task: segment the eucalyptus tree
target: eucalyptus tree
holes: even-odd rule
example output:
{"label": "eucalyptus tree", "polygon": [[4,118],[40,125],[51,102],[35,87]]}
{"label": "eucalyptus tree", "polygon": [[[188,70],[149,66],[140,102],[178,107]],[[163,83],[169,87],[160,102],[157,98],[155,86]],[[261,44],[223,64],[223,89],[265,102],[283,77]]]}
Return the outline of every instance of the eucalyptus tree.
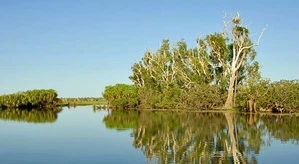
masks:
{"label": "eucalyptus tree", "polygon": [[[225,92],[227,92],[227,96],[224,108],[232,108],[235,96],[237,85],[241,83],[246,83],[253,74],[258,75],[259,64],[255,60],[256,53],[254,47],[259,45],[260,40],[266,28],[263,29],[256,43],[251,41],[250,34],[247,27],[240,25],[242,21],[238,13],[230,22],[224,22],[224,32],[210,34],[198,39],[195,48],[188,48],[186,43],[182,40],[178,42],[170,49],[169,40],[163,40],[162,44],[157,52],[146,51],[142,60],[134,64],[132,67],[133,74],[130,78],[138,88],[146,88],[147,91],[155,91],[158,93],[166,93],[165,90],[177,89],[184,92],[188,92],[207,86],[221,88],[223,96]],[[149,97],[154,95],[153,93]]]}
{"label": "eucalyptus tree", "polygon": [[133,75],[129,78],[134,82],[136,86],[141,87],[152,87],[156,86],[159,87],[163,87],[161,86],[168,88],[174,81],[176,71],[175,70],[173,58],[172,58],[169,45],[169,40],[163,40],[162,44],[158,51],[156,52],[149,51],[149,50],[145,52],[144,56],[141,61],[136,63],[132,66]]}
{"label": "eucalyptus tree", "polygon": [[175,68],[176,66],[178,82],[180,82],[182,88],[184,88],[189,89],[199,84],[201,85],[208,84],[211,82],[212,78],[211,66],[205,43],[201,40],[199,39],[195,48],[188,48],[186,44],[183,40],[177,42],[173,49],[173,53],[175,64],[176,62]]}
{"label": "eucalyptus tree", "polygon": [[146,51],[142,60],[134,64],[132,67],[133,74],[130,78],[139,89],[139,94],[142,104],[152,101],[153,107],[164,108],[174,108],[182,104],[183,98],[182,94],[188,92],[200,89],[199,86],[208,85],[212,80],[211,67],[208,54],[206,50],[206,45],[199,40],[196,48],[188,48],[186,42],[182,40],[174,44],[173,48],[170,48],[169,40],[163,40],[161,46],[156,52]]}
{"label": "eucalyptus tree", "polygon": [[[242,21],[240,17],[239,13],[238,13],[234,16],[230,22],[224,22],[225,30],[223,34],[223,38],[227,39],[228,44],[232,44],[232,56],[231,60],[227,61],[223,60],[223,57],[227,57],[226,56],[216,49],[212,49],[213,53],[218,56],[218,59],[224,67],[225,68],[229,78],[228,92],[227,99],[224,106],[226,108],[231,108],[233,105],[233,100],[235,93],[234,91],[236,87],[238,74],[243,66],[245,65],[249,58],[252,62],[253,61],[255,57],[255,52],[254,47],[258,46],[260,42],[260,40],[266,28],[263,28],[261,33],[258,38],[257,42],[252,42],[249,31],[247,27],[241,25]],[[230,33],[227,32],[227,26],[230,25]],[[212,41],[211,43],[213,44],[216,42]]]}
{"label": "eucalyptus tree", "polygon": [[191,88],[191,86],[197,83],[209,83],[211,79],[211,74],[210,70],[209,57],[206,51],[206,45],[200,40],[199,40],[196,48],[188,48],[186,42],[182,40],[178,42],[170,49],[169,40],[163,40],[161,45],[157,52],[146,51],[142,60],[134,64],[132,67],[133,74],[130,78],[134,83],[137,87],[152,86],[158,86],[168,88],[173,85],[176,85],[182,88]]}

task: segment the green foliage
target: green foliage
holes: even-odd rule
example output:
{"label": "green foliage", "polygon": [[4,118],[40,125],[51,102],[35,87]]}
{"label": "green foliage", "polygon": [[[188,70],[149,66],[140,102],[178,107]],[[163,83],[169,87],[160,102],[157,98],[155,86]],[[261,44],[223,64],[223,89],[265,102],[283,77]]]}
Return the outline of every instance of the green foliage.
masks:
{"label": "green foliage", "polygon": [[234,29],[232,30],[235,36],[238,38],[242,37],[242,35],[245,35],[245,37],[248,37],[249,33],[249,31],[246,27],[238,26],[238,25],[232,28]]}
{"label": "green foliage", "polygon": [[284,106],[285,108],[292,109],[299,109],[299,80],[280,80],[282,81],[274,82],[272,83],[270,88],[271,88],[270,92],[268,95],[268,96],[270,99],[270,101],[275,102],[279,104]]}
{"label": "green foliage", "polygon": [[57,98],[57,94],[55,90],[50,89],[48,90],[42,89],[40,90],[31,90],[23,92],[21,92],[5,95],[1,95],[0,98],[0,106],[3,108],[18,108],[22,109],[35,108],[40,108],[38,109],[54,107],[56,104],[58,99]]}
{"label": "green foliage", "polygon": [[211,86],[212,85],[196,85],[189,89],[190,90],[182,89],[175,87],[168,88],[160,91],[143,87],[139,88],[138,93],[138,98],[140,101],[140,109],[177,109],[184,110],[201,109],[201,110],[214,108],[219,107],[224,103],[225,98],[225,94],[223,94],[219,87],[215,85]]}
{"label": "green foliage", "polygon": [[268,80],[258,79],[260,80],[252,81],[246,85],[244,85],[239,87],[239,94],[237,98],[238,102],[237,100],[239,106],[245,106],[242,104],[245,104],[248,98],[252,98],[256,101],[258,108],[265,108],[269,105],[275,104],[275,103],[280,105],[287,109],[299,109],[299,81],[297,80],[283,80],[275,82],[271,82]]}
{"label": "green foliage", "polygon": [[188,91],[184,91],[183,93],[184,101],[184,106],[193,109],[203,109],[201,110],[208,109],[212,109],[221,107],[223,104],[224,103],[226,94],[222,92],[221,88],[219,86],[215,85],[199,85],[195,87]]}
{"label": "green foliage", "polygon": [[136,108],[138,104],[137,95],[138,92],[137,87],[133,86],[135,85],[119,84],[117,84],[113,86],[106,86],[104,91],[103,96],[108,102],[108,105],[118,108],[125,109]]}
{"label": "green foliage", "polygon": [[[134,64],[132,67],[133,74],[130,78],[138,89],[138,98],[141,108],[170,109],[207,109],[221,106],[224,103],[223,98],[226,90],[227,82],[224,69],[216,54],[212,52],[209,53],[210,49],[219,49],[224,56],[222,58],[228,58],[228,50],[226,46],[225,38],[220,34],[208,35],[205,39],[197,39],[197,48],[188,48],[186,43],[183,39],[175,44],[171,50],[169,47],[169,40],[163,40],[160,48],[155,52],[147,51],[141,61]],[[214,44],[214,40],[219,43]]]}

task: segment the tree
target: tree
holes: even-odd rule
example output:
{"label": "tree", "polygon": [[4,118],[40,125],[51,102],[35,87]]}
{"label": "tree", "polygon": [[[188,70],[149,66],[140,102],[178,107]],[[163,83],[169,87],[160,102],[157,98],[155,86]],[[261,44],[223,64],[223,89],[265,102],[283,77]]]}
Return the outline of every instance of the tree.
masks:
{"label": "tree", "polygon": [[[168,90],[174,90],[177,95],[169,94],[173,97],[181,97],[178,99],[172,99],[170,103],[162,103],[162,108],[164,104],[178,104],[183,102],[182,93],[186,92],[191,95],[192,92],[206,86],[210,86],[220,91],[219,101],[227,93],[225,108],[232,108],[234,101],[238,84],[246,83],[250,74],[258,74],[259,65],[258,62],[254,61],[256,54],[254,47],[259,45],[259,42],[266,28],[263,29],[256,43],[251,42],[249,31],[247,27],[241,25],[242,21],[238,13],[229,23],[224,22],[225,28],[224,32],[211,34],[197,40],[197,44],[195,48],[188,48],[184,40],[179,41],[170,49],[169,40],[163,40],[162,44],[156,52],[146,51],[141,61],[134,64],[132,67],[133,74],[130,78],[139,89],[145,93],[145,99],[140,101],[145,102],[151,100],[155,100],[154,105],[164,101],[163,97],[167,97],[166,93],[174,93]],[[228,34],[226,30],[228,25],[230,25],[230,33]]]}
{"label": "tree", "polygon": [[[232,59],[229,63],[225,63],[228,73],[229,78],[228,93],[226,101],[224,107],[227,108],[232,108],[233,104],[234,94],[235,96],[235,90],[237,83],[236,81],[241,68],[245,63],[247,59],[247,58],[252,57],[254,58],[255,52],[253,48],[259,45],[260,40],[266,28],[263,28],[262,32],[258,38],[257,42],[253,43],[250,38],[249,31],[246,27],[240,25],[242,21],[238,12],[237,15],[230,21],[232,22],[225,23],[227,22],[224,23],[225,27],[225,30],[223,35],[232,42]],[[231,24],[231,33],[229,36],[226,31],[227,24]]]}
{"label": "tree", "polygon": [[[169,45],[169,40],[163,40],[161,46],[156,52],[146,51],[141,61],[134,64],[132,67],[133,74],[130,78],[139,89],[138,95],[142,108],[192,108],[196,107],[206,109],[204,108],[214,107],[219,104],[216,98],[214,103],[210,98],[214,98],[218,91],[216,86],[210,87],[210,84],[213,79],[213,74],[211,65],[209,61],[209,53],[207,53],[207,46],[204,40],[198,40],[196,48],[188,48],[184,40],[182,40],[174,44],[174,45],[171,49]],[[193,103],[194,100],[198,101]],[[202,92],[204,91],[210,91],[208,92]]]}

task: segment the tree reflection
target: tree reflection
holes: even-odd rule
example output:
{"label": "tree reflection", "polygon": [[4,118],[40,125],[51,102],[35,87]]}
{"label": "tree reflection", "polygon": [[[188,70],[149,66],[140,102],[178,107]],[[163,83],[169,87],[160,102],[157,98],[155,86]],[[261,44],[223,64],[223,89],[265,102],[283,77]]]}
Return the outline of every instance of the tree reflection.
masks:
{"label": "tree reflection", "polygon": [[9,121],[7,120],[14,121],[22,122],[35,123],[52,123],[56,121],[58,116],[57,115],[61,110],[62,112],[62,108],[54,108],[56,109],[48,110],[38,110],[32,109],[28,110],[12,109],[0,110],[0,119],[2,120]]}
{"label": "tree reflection", "polygon": [[267,114],[263,114],[265,115],[261,115],[261,119],[265,126],[267,127],[269,135],[275,138],[285,142],[289,141],[298,144],[299,142],[299,119],[298,115],[279,115]]}
{"label": "tree reflection", "polygon": [[123,130],[135,128],[137,127],[138,117],[138,112],[125,110],[114,110],[110,111],[108,108],[109,111],[107,112],[109,112],[107,116],[105,116],[103,120],[105,123],[106,128],[112,129]]}
{"label": "tree reflection", "polygon": [[[204,161],[212,155],[216,161],[217,159],[224,149],[222,142],[226,137],[223,130],[225,127],[225,119],[221,113],[180,113],[158,112],[144,112],[140,115],[138,127],[134,131],[134,147],[142,149],[148,158],[158,158],[160,163],[194,163],[192,162],[198,163]],[[210,120],[216,120],[211,123]]]}
{"label": "tree reflection", "polygon": [[132,112],[112,111],[104,120],[107,126],[111,128],[133,128],[132,136],[134,137],[133,146],[138,149],[142,150],[148,159],[157,163],[257,163],[257,154],[259,154],[261,147],[270,143],[266,136],[273,136],[279,139],[287,141],[298,141],[299,138],[298,117],[261,116],[257,114],[242,114],[211,112],[180,112],[138,112]]}

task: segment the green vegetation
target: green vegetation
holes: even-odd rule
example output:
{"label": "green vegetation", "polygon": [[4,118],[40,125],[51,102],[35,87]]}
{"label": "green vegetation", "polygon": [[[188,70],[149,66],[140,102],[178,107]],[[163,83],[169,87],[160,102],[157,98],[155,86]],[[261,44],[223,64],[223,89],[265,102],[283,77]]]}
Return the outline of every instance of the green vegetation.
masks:
{"label": "green vegetation", "polygon": [[92,97],[82,97],[78,98],[59,98],[58,105],[61,106],[78,106],[95,105],[103,105],[107,104],[107,101],[106,100],[102,98]]}
{"label": "green vegetation", "polygon": [[235,104],[240,107],[244,107],[244,103],[245,104],[248,97],[253,97],[255,100],[257,104],[257,108],[260,109],[265,109],[276,104],[276,105],[281,106],[286,110],[298,110],[299,108],[299,80],[284,80],[273,82],[268,81],[270,80],[257,80],[259,81],[248,83],[250,84],[246,85],[239,86],[238,91],[237,102],[239,103]]}
{"label": "green vegetation", "polygon": [[0,98],[0,107],[3,109],[9,108],[9,109],[13,108],[26,109],[30,109],[34,108],[41,109],[49,109],[55,107],[58,99],[57,98],[57,94],[55,90],[50,89],[48,90],[43,89],[39,90],[32,90],[5,95],[1,95]]}
{"label": "green vegetation", "polygon": [[118,84],[114,85],[116,86],[106,86],[105,90],[103,94],[103,97],[108,101],[108,105],[113,108],[114,107],[124,109],[134,108],[137,107],[138,102],[137,99],[137,89],[134,85]]}
{"label": "green vegetation", "polygon": [[[260,40],[266,28],[263,29],[256,42],[252,41],[249,29],[241,24],[242,20],[238,14],[225,24],[225,31],[207,35],[205,37],[197,39],[197,43],[195,47],[188,47],[184,39],[171,46],[168,40],[163,40],[161,45],[156,52],[147,50],[141,60],[132,66],[132,71],[133,75],[129,77],[135,86],[120,84],[106,87],[103,96],[108,102],[109,105],[125,108],[130,108],[135,107],[143,109],[202,109],[232,109],[235,105],[242,109],[250,107],[250,111],[266,108],[277,112],[290,111],[295,109],[299,109],[298,96],[298,81],[294,80],[289,81],[271,82],[262,78],[259,72],[259,63],[255,60],[256,54],[255,47],[259,45]],[[249,101],[251,102],[249,106],[247,105]],[[132,94],[123,94],[129,92]]]}

